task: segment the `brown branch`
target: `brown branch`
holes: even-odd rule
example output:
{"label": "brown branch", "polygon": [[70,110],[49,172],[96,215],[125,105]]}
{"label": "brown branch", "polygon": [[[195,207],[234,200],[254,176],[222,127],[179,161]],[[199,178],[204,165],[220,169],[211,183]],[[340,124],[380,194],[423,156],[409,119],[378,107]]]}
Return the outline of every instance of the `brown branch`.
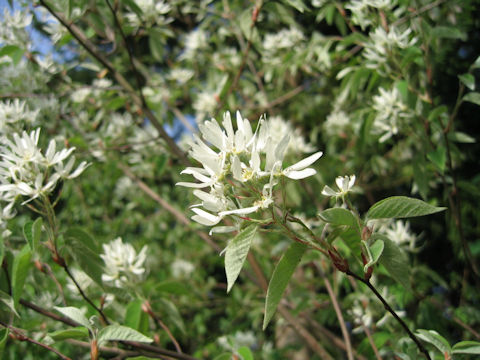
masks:
{"label": "brown branch", "polygon": [[47,345],[31,338],[27,336],[22,332],[16,328],[12,327],[12,326],[7,324],[2,321],[0,321],[0,325],[10,330],[14,335],[14,339],[21,341],[26,341],[39,346],[58,355],[61,359],[66,360],[70,360],[72,359],[68,357],[63,354],[54,348]]}
{"label": "brown branch", "polygon": [[362,321],[361,324],[362,328],[366,335],[372,349],[373,349],[375,356],[377,360],[381,360],[382,359],[379,352],[377,347],[375,344],[371,333],[367,326]]}
{"label": "brown branch", "polygon": [[178,353],[183,353],[182,349],[181,349],[180,345],[168,327],[154,312],[151,307],[150,303],[147,301],[142,305],[142,310],[148,314],[154,321],[157,325],[158,326],[159,326],[166,332],[170,339],[173,343]]}

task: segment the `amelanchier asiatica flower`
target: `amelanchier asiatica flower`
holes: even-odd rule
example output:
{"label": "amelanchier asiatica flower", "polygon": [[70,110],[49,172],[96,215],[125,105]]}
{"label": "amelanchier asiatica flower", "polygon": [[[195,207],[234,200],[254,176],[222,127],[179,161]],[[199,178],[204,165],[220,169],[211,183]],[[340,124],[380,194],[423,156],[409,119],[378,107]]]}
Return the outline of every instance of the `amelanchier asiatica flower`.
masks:
{"label": "amelanchier asiatica flower", "polygon": [[[199,125],[202,138],[196,135],[191,145],[190,155],[196,160],[201,163],[202,167],[188,167],[181,173],[191,175],[199,182],[180,182],[176,185],[195,188],[194,195],[200,199],[201,203],[191,206],[195,215],[191,218],[195,221],[208,226],[217,225],[225,216],[232,216],[236,226],[219,227],[213,228],[212,232],[225,232],[235,230],[245,215],[269,208],[274,202],[274,196],[273,189],[278,183],[279,178],[301,179],[314,175],[317,171],[308,167],[322,156],[322,152],[318,152],[284,169],[283,164],[284,156],[290,140],[290,134],[272,134],[268,123],[262,115],[259,121],[258,125],[254,133],[248,120],[242,117],[241,112],[236,112],[236,131],[233,126],[230,113],[226,112],[223,118],[222,127],[214,118]],[[209,192],[200,189],[209,188]]]}
{"label": "amelanchier asiatica flower", "polygon": [[[75,159],[71,154],[76,148],[64,149],[57,152],[55,140],[51,140],[44,155],[38,145],[40,133],[40,127],[29,134],[24,131],[22,134],[14,133],[13,140],[6,138],[0,149],[0,200],[6,201],[10,203],[6,208],[12,208],[17,197],[22,196],[28,198],[22,203],[24,204],[43,195],[47,195],[53,191],[59,180],[64,179],[71,179],[80,175],[89,164],[83,162],[73,171]],[[64,161],[69,158],[68,162],[64,165]]]}
{"label": "amelanchier asiatica flower", "polygon": [[145,272],[144,264],[148,247],[144,246],[138,254],[136,252],[132,245],[127,243],[123,243],[122,239],[119,237],[109,243],[103,245],[104,253],[100,255],[105,263],[105,272],[102,276],[102,281],[113,283],[115,287],[121,287],[128,284],[133,284],[133,282],[140,279]]}
{"label": "amelanchier asiatica flower", "polygon": [[322,194],[326,196],[335,197],[342,197],[346,195],[353,187],[356,179],[355,175],[350,175],[352,176],[340,176],[336,178],[336,184],[339,190],[337,191],[336,191],[327,185],[322,191]]}

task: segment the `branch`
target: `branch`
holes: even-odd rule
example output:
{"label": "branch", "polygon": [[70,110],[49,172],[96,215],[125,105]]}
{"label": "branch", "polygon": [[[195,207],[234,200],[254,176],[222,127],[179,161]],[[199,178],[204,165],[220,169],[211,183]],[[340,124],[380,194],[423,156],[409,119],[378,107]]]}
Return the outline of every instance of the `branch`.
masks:
{"label": "branch", "polygon": [[348,269],[345,273],[350,276],[363,283],[369,288],[382,303],[385,308],[396,320],[403,328],[407,333],[410,338],[414,341],[420,351],[425,355],[426,359],[431,360],[428,352],[421,342],[418,339],[411,331],[406,324],[396,313],[383,297],[371,283],[363,278],[354,273],[349,270]]}
{"label": "branch", "polygon": [[66,360],[72,360],[54,348],[33,339],[23,334],[22,332],[15,328],[7,324],[2,321],[0,321],[0,325],[8,329],[15,335],[14,338],[20,341],[26,341],[39,346],[58,355],[61,359]]}

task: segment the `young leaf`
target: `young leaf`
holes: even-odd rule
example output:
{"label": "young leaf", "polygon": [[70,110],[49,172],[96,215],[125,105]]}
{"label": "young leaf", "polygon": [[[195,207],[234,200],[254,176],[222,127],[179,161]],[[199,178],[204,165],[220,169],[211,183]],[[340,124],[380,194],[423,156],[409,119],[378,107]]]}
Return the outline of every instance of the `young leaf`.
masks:
{"label": "young leaf", "polygon": [[99,331],[97,339],[99,344],[106,341],[130,341],[145,342],[149,343],[154,341],[150,338],[131,328],[125,326],[119,325],[109,325]]}
{"label": "young leaf", "polygon": [[319,218],[324,221],[331,224],[336,225],[347,225],[352,227],[357,225],[356,217],[349,210],[342,208],[330,208],[319,213]]}
{"label": "young leaf", "polygon": [[26,278],[31,265],[31,252],[29,246],[25,245],[22,249],[14,258],[12,270],[12,289],[14,304],[15,307],[17,307],[19,300],[21,296]]}
{"label": "young leaf", "polygon": [[[13,298],[8,294],[0,290],[0,302],[1,302],[7,306],[17,317],[20,317],[16,311],[15,308]],[[0,358],[1,360],[1,356]]]}
{"label": "young leaf", "polygon": [[455,354],[479,354],[480,356],[480,342],[472,341],[462,341],[457,343],[453,346],[453,350],[452,353]]}
{"label": "young leaf", "polygon": [[89,333],[87,328],[83,327],[74,327],[76,328],[72,328],[64,330],[59,330],[48,334],[55,342],[60,341],[68,339],[80,339],[87,338],[89,337]]}
{"label": "young leaf", "polygon": [[24,225],[23,230],[24,236],[28,243],[32,252],[35,252],[37,249],[40,241],[43,222],[42,218],[38,218],[35,222],[28,222]]}
{"label": "young leaf", "polygon": [[382,200],[373,205],[368,211],[367,216],[368,219],[395,218],[407,218],[427,215],[443,211],[447,208],[443,207],[435,207],[419,199],[402,196],[394,196]]}
{"label": "young leaf", "polygon": [[304,3],[302,0],[284,0],[287,4],[299,11],[300,13],[304,13],[305,10],[308,10],[308,8]]}
{"label": "young leaf", "polygon": [[390,275],[407,289],[410,289],[409,279],[410,277],[410,268],[408,263],[408,259],[403,251],[392,241],[386,237],[378,235],[384,243],[384,248],[381,256],[378,262],[384,266]]}
{"label": "young leaf", "polygon": [[73,307],[54,307],[54,309],[61,313],[65,316],[73,320],[79,324],[83,326],[92,332],[93,332],[93,329],[89,321],[81,310],[77,308]]}
{"label": "young leaf", "polygon": [[229,292],[234,284],[242,268],[252,242],[254,236],[257,230],[257,224],[251,224],[236,235],[234,239],[227,246],[225,254],[225,268],[227,279],[227,292]]}
{"label": "young leaf", "polygon": [[377,239],[370,247],[366,242],[362,242],[364,245],[369,255],[369,260],[367,264],[365,264],[364,268],[364,272],[367,272],[368,268],[373,265],[377,263],[379,259],[383,252],[384,248],[385,245],[383,240],[379,239]]}
{"label": "young leaf", "polygon": [[3,259],[5,254],[4,241],[2,236],[0,233],[0,267],[3,262]]}
{"label": "young leaf", "polygon": [[265,308],[265,312],[263,324],[264,331],[273,316],[284,292],[293,273],[300,261],[308,246],[294,241],[289,247],[283,255],[276,266],[269,283],[266,299]]}
{"label": "young leaf", "polygon": [[443,354],[451,354],[452,349],[451,349],[450,345],[446,339],[435,331],[434,330],[430,330],[418,329],[416,333],[417,336],[424,341],[425,341],[433,345]]}

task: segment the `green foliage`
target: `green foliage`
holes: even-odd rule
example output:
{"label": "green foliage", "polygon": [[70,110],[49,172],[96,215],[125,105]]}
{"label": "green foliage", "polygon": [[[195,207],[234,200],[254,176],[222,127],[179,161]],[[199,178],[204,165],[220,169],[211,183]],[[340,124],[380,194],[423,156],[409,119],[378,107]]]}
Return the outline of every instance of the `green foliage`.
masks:
{"label": "green foliage", "polygon": [[397,218],[408,218],[433,214],[444,210],[447,208],[433,206],[421,200],[402,196],[394,196],[382,200],[373,205],[369,210],[367,214],[367,219]]}

